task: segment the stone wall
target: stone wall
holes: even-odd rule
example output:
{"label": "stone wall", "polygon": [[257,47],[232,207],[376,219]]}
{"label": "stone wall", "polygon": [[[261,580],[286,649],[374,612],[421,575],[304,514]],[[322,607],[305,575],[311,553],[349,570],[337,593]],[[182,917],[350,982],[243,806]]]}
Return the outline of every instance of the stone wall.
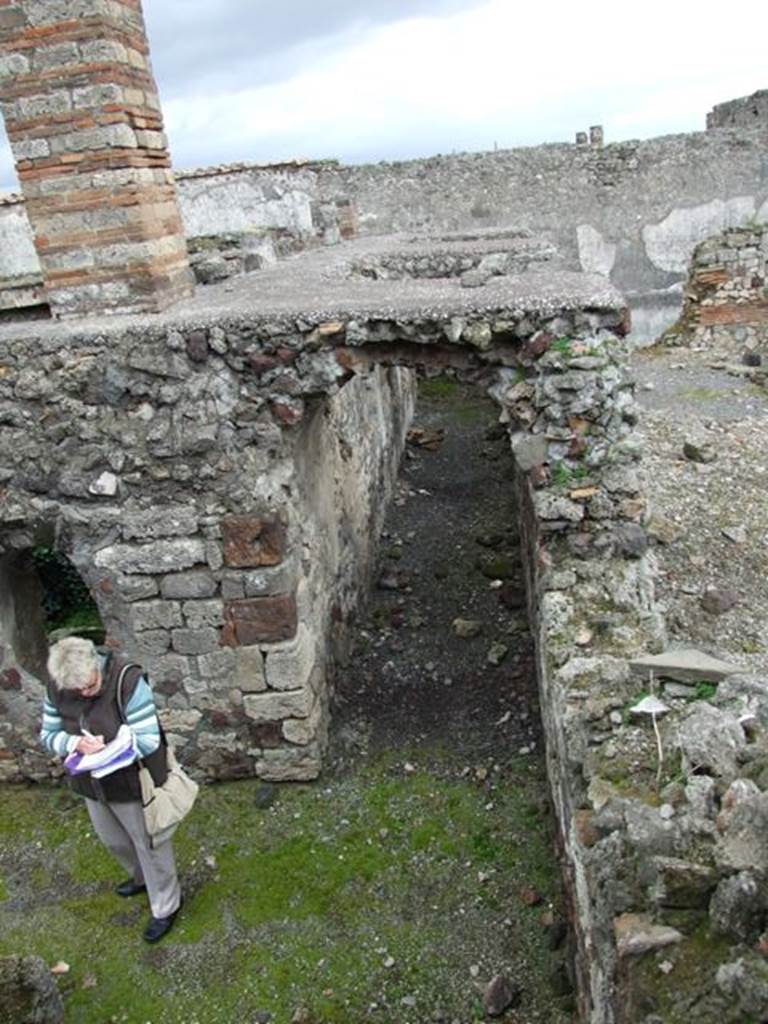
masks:
{"label": "stone wall", "polygon": [[29,548],[43,542],[66,550],[96,598],[110,641],[150,668],[167,728],[188,762],[209,777],[313,778],[319,771],[321,742],[327,723],[326,636],[343,645],[345,612],[359,600],[409,417],[411,386],[408,372],[376,370],[333,393],[341,367],[321,368],[323,398],[285,393],[298,350],[254,340],[249,329],[239,336],[216,328],[175,332],[138,330],[110,336],[71,335],[65,340],[26,335],[2,346],[2,477],[7,485],[1,512],[4,556],[0,592],[4,608],[0,684],[4,716],[0,755],[3,777],[37,777],[47,771],[34,739],[40,696],[42,633],[38,596],[29,578]]}
{"label": "stone wall", "polygon": [[361,234],[424,231],[439,233],[495,226],[526,228],[546,235],[573,268],[605,274],[628,298],[633,316],[633,338],[646,343],[659,335],[679,314],[688,259],[697,243],[728,227],[741,225],[751,218],[768,221],[768,172],[763,157],[768,140],[768,129],[763,123],[756,131],[716,131],[610,144],[603,147],[560,144],[354,167],[323,166],[318,175],[318,193],[329,198],[339,192],[356,200]]}
{"label": "stone wall", "polygon": [[764,348],[768,340],[768,226],[753,225],[748,227],[728,230],[700,244],[694,252],[685,293],[685,300],[681,318],[664,335],[665,343],[675,345],[710,345],[719,339],[730,338],[751,350]]}
{"label": "stone wall", "polygon": [[726,128],[752,128],[760,124],[768,124],[768,90],[760,90],[748,96],[718,104],[707,115],[706,123],[707,129]]}
{"label": "stone wall", "polygon": [[177,172],[179,200],[186,237],[221,234],[226,232],[245,233],[261,230],[277,229],[299,238],[314,234],[311,204],[316,194],[316,174],[319,163],[296,162],[272,165],[242,164]]}
{"label": "stone wall", "polygon": [[[405,162],[345,167],[332,162],[301,162],[283,165],[239,165],[179,173],[179,199],[187,235],[214,235],[226,232],[279,231],[291,236],[346,236],[358,226],[363,235],[430,231],[438,235],[494,227],[525,228],[545,235],[573,269],[605,274],[628,296],[633,315],[633,339],[649,343],[678,317],[688,262],[697,243],[729,227],[768,220],[768,174],[763,156],[768,140],[768,129],[762,120],[756,128],[723,129],[601,146],[555,144],[483,153],[449,155]],[[351,211],[352,228],[345,228],[345,211]]]}

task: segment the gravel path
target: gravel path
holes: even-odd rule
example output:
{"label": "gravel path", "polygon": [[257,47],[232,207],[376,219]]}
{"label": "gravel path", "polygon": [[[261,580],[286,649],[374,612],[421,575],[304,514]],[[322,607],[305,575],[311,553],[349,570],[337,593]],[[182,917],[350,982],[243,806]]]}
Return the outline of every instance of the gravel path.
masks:
{"label": "gravel path", "polygon": [[[768,606],[768,465],[765,438],[768,415],[768,391],[745,376],[738,350],[724,347],[718,351],[642,350],[633,355],[632,365],[638,384],[638,397],[644,411],[638,428],[645,451],[643,463],[653,518],[650,525],[659,565],[658,596],[665,608],[670,642],[675,645],[691,644],[713,654],[730,658],[754,671],[768,674],[768,646],[764,620]],[[710,461],[695,461],[683,453],[686,441],[694,443]]]}

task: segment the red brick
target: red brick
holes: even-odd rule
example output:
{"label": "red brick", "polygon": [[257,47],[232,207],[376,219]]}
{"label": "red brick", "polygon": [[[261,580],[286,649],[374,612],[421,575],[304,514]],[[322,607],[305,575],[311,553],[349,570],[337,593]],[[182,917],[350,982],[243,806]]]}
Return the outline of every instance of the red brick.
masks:
{"label": "red brick", "polygon": [[17,690],[21,689],[21,676],[17,669],[11,667],[0,673],[0,689],[10,690],[13,689]]}
{"label": "red brick", "polygon": [[224,546],[224,560],[226,565],[233,568],[247,568],[278,565],[284,558],[286,532],[284,524],[278,520],[269,520],[253,516],[230,516],[221,521]]}
{"label": "red brick", "polygon": [[225,602],[225,617],[227,621],[222,631],[221,642],[223,646],[250,646],[260,643],[272,643],[291,639],[295,635],[298,623],[296,601],[294,593],[269,597],[252,598]]}
{"label": "red brick", "polygon": [[749,324],[761,325],[768,323],[768,302],[755,302],[742,304],[729,304],[706,306],[700,308],[699,322],[704,326],[714,325]]}

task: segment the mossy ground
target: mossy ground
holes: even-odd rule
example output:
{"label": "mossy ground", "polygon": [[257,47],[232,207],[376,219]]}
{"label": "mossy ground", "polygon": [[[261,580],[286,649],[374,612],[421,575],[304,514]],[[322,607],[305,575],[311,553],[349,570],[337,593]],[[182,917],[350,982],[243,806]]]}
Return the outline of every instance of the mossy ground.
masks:
{"label": "mossy ground", "polygon": [[[541,770],[533,760],[501,768],[491,782],[460,774],[446,753],[435,750],[426,769],[404,772],[401,760],[382,756],[358,772],[311,785],[284,785],[272,807],[259,810],[254,801],[257,781],[205,787],[196,810],[177,837],[176,849],[187,902],[174,930],[160,946],[148,947],[140,936],[148,912],[143,898],[120,900],[112,890],[122,873],[92,834],[83,805],[61,788],[6,788],[0,832],[0,954],[34,954],[71,965],[60,981],[70,1022],[182,1022],[188,1024],[253,1019],[261,1010],[277,1024],[288,1023],[298,1007],[307,1007],[309,1020],[333,1024],[366,1020],[405,1023],[441,1019],[469,1022],[479,1018],[479,984],[510,964],[525,993],[526,1020],[564,1021],[547,980],[555,966],[541,918],[558,896],[546,818],[541,814]],[[527,886],[538,890],[544,902],[529,907],[520,896]],[[415,764],[425,764],[424,749]],[[477,982],[469,970],[479,967]]]}

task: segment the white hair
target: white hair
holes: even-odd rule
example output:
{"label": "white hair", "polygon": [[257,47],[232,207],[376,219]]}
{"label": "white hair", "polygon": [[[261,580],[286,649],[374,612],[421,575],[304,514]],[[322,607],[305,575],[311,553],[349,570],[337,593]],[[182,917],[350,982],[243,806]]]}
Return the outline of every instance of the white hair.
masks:
{"label": "white hair", "polygon": [[88,686],[93,672],[99,670],[100,664],[98,653],[92,641],[84,638],[72,636],[60,640],[50,648],[47,664],[48,671],[55,684],[61,689],[81,689]]}

